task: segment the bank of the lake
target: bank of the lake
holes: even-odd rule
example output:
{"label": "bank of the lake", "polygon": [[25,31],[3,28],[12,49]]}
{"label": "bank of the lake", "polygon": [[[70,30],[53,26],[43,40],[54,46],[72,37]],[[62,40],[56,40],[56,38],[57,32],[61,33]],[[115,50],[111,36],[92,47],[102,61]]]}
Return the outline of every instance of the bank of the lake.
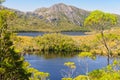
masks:
{"label": "bank of the lake", "polygon": [[[32,32],[33,36],[27,36],[23,35],[15,37],[14,40],[15,47],[17,50],[18,51],[23,51],[22,53],[27,53],[27,55],[25,54],[25,60],[29,62],[31,65],[33,67],[39,70],[40,71],[46,72],[50,73],[50,80],[61,80],[61,78],[65,77],[65,74],[61,72],[67,69],[67,67],[63,65],[65,64],[63,63],[68,62],[73,62],[76,64],[76,68],[74,72],[76,72],[71,76],[76,79],[79,80],[80,75],[85,75],[86,71],[86,63],[88,63],[88,71],[90,72],[97,69],[100,69],[107,66],[108,62],[108,58],[104,55],[107,55],[107,53],[105,49],[101,43],[97,42],[97,38],[99,37],[99,34],[95,34],[93,33],[89,35],[66,35],[55,33],[47,34],[43,34],[38,37],[39,36],[34,36],[34,32],[33,34]],[[55,43],[55,44],[62,45],[59,43],[64,43],[65,40],[65,43],[73,41],[72,43],[72,47],[73,47],[73,43],[79,47],[76,49],[81,50],[76,52],[72,51],[65,52],[61,50],[56,51],[55,54],[50,53],[49,50],[51,46],[50,45],[57,41],[62,40],[63,37],[63,40],[64,41]],[[103,32],[106,33],[104,34],[109,36],[109,38],[114,37],[118,37],[116,38],[119,42],[119,37],[120,35],[118,34],[120,29],[114,29],[112,30]],[[90,59],[92,58],[87,57],[83,58],[78,58],[77,54],[81,53],[81,51],[84,52],[91,52],[94,56],[95,57],[96,55],[96,58]],[[119,60],[118,55],[120,55],[120,49],[119,51],[120,45],[117,45],[116,50],[118,51],[113,51],[112,55],[115,56],[117,56],[117,58],[115,57],[110,57],[110,62],[109,60],[110,65],[112,63],[114,59],[115,59]],[[110,48],[111,47],[115,45],[116,45],[116,40],[111,40],[107,43],[110,44]],[[44,51],[41,50],[41,46],[46,47]],[[45,52],[46,50],[47,47],[47,53]],[[83,76],[81,77],[85,77],[87,76]],[[43,36],[46,35],[48,36]],[[44,44],[45,46],[42,45]],[[47,45],[50,44],[49,46]],[[54,49],[53,47],[52,50]],[[70,49],[69,47],[68,50]],[[40,53],[43,52],[42,54]],[[112,42],[112,46],[111,44]],[[106,72],[105,74],[107,74]]]}
{"label": "bank of the lake", "polygon": [[[100,35],[99,34],[91,33],[93,34],[85,35],[83,32],[82,35],[80,31],[79,34],[80,35],[74,35],[74,32],[70,32],[69,35],[67,35],[61,34],[63,36],[58,38],[58,35],[56,34],[59,34],[59,33],[55,33],[56,35],[56,38],[54,34],[53,36],[54,33],[49,34],[44,34],[42,32],[42,35],[43,35],[43,36],[36,37],[38,36],[35,35],[38,34],[37,35],[40,34],[41,36],[41,34],[41,33],[35,33],[34,35],[34,33],[28,34],[30,33],[20,33],[22,34],[16,37],[18,38],[15,38],[14,43],[16,48],[20,50],[18,51],[26,51],[24,50],[33,51],[38,51],[45,50],[44,48],[43,50],[44,45],[47,46],[49,46],[45,48],[48,49],[46,50],[51,49],[48,47],[53,47],[51,45],[55,46],[52,44],[58,44],[58,47],[60,44],[63,49],[62,45],[65,43],[70,44],[66,42],[68,42],[68,40],[69,40],[71,44],[71,40],[72,42],[73,40],[72,45],[77,45],[77,51],[86,51],[91,52],[96,54],[107,55],[106,49],[104,48],[103,44],[101,44],[97,38],[99,37],[96,37]],[[117,42],[116,40],[109,40],[108,43],[110,47],[114,47],[116,45],[117,45],[116,48],[116,50],[115,48],[112,54],[115,56],[120,55],[120,49],[119,51],[120,45],[118,45],[116,44],[118,44],[120,40],[119,41],[119,36],[120,36],[118,33],[120,33],[119,30],[120,30],[118,27],[117,29],[113,29],[109,31],[108,30],[106,31],[105,32],[106,35],[107,33],[108,37],[116,37],[117,40],[118,38]],[[39,47],[43,46],[42,48],[42,49]],[[46,35],[48,36],[45,37],[44,35]],[[63,38],[63,42],[61,39]],[[64,35],[66,37],[63,37]],[[62,41],[60,42],[57,41]],[[69,47],[68,50],[69,52]],[[59,49],[61,48],[57,48]],[[61,50],[57,50],[59,51]],[[54,43],[55,42],[57,43]]]}

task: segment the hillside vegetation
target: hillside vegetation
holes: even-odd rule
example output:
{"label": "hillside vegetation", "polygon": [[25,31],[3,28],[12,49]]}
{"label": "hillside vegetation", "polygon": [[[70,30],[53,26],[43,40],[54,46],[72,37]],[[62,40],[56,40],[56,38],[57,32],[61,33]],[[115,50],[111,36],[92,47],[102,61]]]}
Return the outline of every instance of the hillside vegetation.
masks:
{"label": "hillside vegetation", "polygon": [[[56,4],[48,8],[39,8],[32,12],[25,12],[27,13],[17,10],[4,7],[6,9],[8,9],[15,12],[17,16],[17,18],[12,21],[9,21],[10,26],[9,29],[11,29],[13,31],[35,31],[50,32],[67,31],[89,31],[88,27],[83,27],[83,23],[85,19],[90,13],[91,12],[81,9],[80,9],[76,7],[68,5],[62,3]],[[114,26],[120,26],[120,16],[118,15],[117,14],[118,20],[118,24]]]}

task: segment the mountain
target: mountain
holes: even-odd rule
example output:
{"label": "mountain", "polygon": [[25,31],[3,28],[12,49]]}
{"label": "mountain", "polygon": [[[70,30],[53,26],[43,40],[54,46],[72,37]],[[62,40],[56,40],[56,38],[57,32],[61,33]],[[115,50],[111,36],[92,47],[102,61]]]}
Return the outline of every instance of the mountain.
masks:
{"label": "mountain", "polygon": [[73,6],[68,5],[61,3],[57,4],[56,4],[48,8],[39,8],[32,12],[23,12],[18,10],[6,8],[6,7],[4,8],[14,11],[17,15],[18,16],[17,19],[16,19],[10,23],[12,27],[9,28],[15,31],[72,31],[87,30],[82,27],[84,19],[88,16],[89,12],[89,11],[84,10],[77,8]]}
{"label": "mountain", "polygon": [[64,21],[72,23],[77,25],[82,26],[84,19],[88,16],[89,12],[75,7],[73,6],[66,5],[62,3],[58,3],[60,4],[56,4],[54,5],[49,8],[40,8],[35,10],[34,13],[40,16],[42,16],[40,17],[46,19],[46,22],[49,22],[59,24],[60,21]]}
{"label": "mountain", "polygon": [[[25,12],[27,13],[23,12],[19,11],[20,10],[10,9],[5,7],[3,8],[8,9],[14,11],[17,15],[18,16],[15,20],[11,21],[10,20],[10,25],[13,26],[9,28],[12,30],[17,31],[46,31],[44,32],[51,31],[49,32],[54,31],[84,31],[88,30],[87,28],[83,27],[83,23],[85,18],[89,15],[90,12],[70,5],[62,4],[64,3],[58,3],[60,4],[56,4],[48,8],[42,7],[44,8],[39,8],[32,12]],[[119,22],[120,24],[120,16],[118,15],[117,15],[119,19],[118,23]]]}

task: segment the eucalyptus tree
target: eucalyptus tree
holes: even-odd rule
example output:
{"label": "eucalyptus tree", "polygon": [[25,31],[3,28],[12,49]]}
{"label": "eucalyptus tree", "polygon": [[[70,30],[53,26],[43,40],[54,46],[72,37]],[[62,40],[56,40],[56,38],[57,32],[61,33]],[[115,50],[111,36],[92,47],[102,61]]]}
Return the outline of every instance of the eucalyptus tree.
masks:
{"label": "eucalyptus tree", "polygon": [[107,51],[108,59],[108,65],[109,63],[109,58],[111,55],[111,50],[107,43],[107,42],[106,38],[104,34],[104,30],[110,28],[117,23],[117,17],[115,15],[107,13],[101,12],[103,11],[96,10],[92,12],[91,13],[87,18],[86,18],[84,22],[84,26],[88,26],[89,28],[98,32],[100,32],[102,40],[102,44],[103,44]]}

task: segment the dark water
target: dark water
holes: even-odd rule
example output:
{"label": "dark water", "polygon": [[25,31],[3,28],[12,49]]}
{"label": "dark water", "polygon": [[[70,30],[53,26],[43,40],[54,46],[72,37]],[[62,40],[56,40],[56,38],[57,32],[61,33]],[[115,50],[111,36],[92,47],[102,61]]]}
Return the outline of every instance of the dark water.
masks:
{"label": "dark water", "polygon": [[[18,34],[18,35],[23,36],[34,36],[32,37],[37,36],[41,36],[48,33],[43,32],[21,32],[19,33]],[[85,35],[87,35],[83,32],[60,32],[63,34],[74,36]]]}
{"label": "dark water", "polygon": [[[54,54],[49,55],[45,54],[47,55],[42,56],[44,55],[38,56],[40,55],[25,55],[25,59],[31,64],[31,66],[39,70],[40,71],[46,72],[50,73],[50,80],[61,80],[62,76],[63,78],[62,74],[64,73],[63,70],[67,70],[68,69],[65,65],[64,67],[64,63],[70,61],[75,63],[76,65],[76,70],[74,71],[74,75],[71,76],[74,77],[81,74],[85,74],[86,72],[86,68],[87,68],[85,63],[88,63],[88,67],[89,71],[96,70],[94,69],[99,69],[104,67],[107,66],[107,57],[103,56],[96,56],[96,59],[94,60],[90,58],[87,58],[89,57],[82,59],[84,58],[78,58],[77,56],[73,56],[72,54],[69,56],[65,57],[65,54],[64,56],[58,55],[52,55]],[[114,58],[111,58],[110,61],[111,64]]]}

